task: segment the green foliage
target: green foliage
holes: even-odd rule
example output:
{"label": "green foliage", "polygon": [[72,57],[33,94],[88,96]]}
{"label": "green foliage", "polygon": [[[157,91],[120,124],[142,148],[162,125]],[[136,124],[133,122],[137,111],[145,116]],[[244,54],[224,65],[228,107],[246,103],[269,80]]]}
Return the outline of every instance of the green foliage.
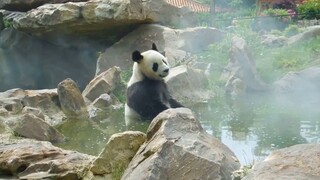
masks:
{"label": "green foliage", "polygon": [[320,19],[320,0],[305,0],[303,3],[298,5],[298,13],[302,15],[299,17],[302,19]]}
{"label": "green foliage", "polygon": [[215,17],[215,27],[226,27],[232,25],[232,21],[235,19],[240,18],[251,17],[255,15],[255,9],[245,8],[240,8],[239,10],[238,8],[236,12],[229,12],[217,13]]}
{"label": "green foliage", "polygon": [[[131,69],[129,70],[121,71],[120,75],[121,83],[122,85],[126,85],[130,78],[132,74],[132,70]],[[127,88],[123,87],[121,87],[121,88],[115,91],[114,90],[114,95],[117,97],[119,101],[123,103],[126,102],[126,93],[122,90]]]}
{"label": "green foliage", "polygon": [[269,8],[271,9],[268,9],[262,12],[261,13],[262,16],[270,16],[274,18],[279,21],[283,22],[288,23],[291,21],[291,17],[286,9],[275,9]]}
{"label": "green foliage", "polygon": [[295,35],[301,32],[301,31],[297,25],[289,25],[284,31],[284,35],[288,37]]}
{"label": "green foliage", "polygon": [[282,9],[274,9],[270,8],[266,10],[265,9],[262,13],[261,11],[261,15],[266,16],[285,16],[289,15],[287,11],[288,10]]}
{"label": "green foliage", "polygon": [[12,27],[12,21],[8,21],[10,20],[4,18],[3,21],[4,26],[5,28]]}
{"label": "green foliage", "polygon": [[[228,34],[221,43],[211,45],[206,53],[201,54],[203,61],[212,63],[221,69],[228,63],[229,57],[229,50],[231,47],[231,38],[234,36],[242,37],[246,42],[253,55],[254,61],[255,59],[257,69],[262,79],[267,82],[273,82],[285,74],[289,71],[297,71],[310,66],[320,65],[320,37],[315,38],[295,45],[279,47],[267,47],[261,44],[261,38],[257,33],[251,30],[251,20],[239,20],[231,33]],[[277,30],[271,31],[275,34],[283,35],[284,34],[288,36],[295,34],[301,30],[294,25],[292,25],[283,32]],[[213,79],[219,77],[217,76],[212,78],[212,88],[216,88],[218,81]]]}
{"label": "green foliage", "polygon": [[305,42],[290,46],[286,46],[274,48],[263,48],[259,51],[258,49],[255,54],[257,68],[262,78],[263,79],[268,82],[272,82],[279,78],[289,71],[296,71],[301,70],[307,67],[316,65],[320,65],[320,59],[318,58],[320,55],[320,37],[313,39]]}
{"label": "green foliage", "polygon": [[132,70],[130,69],[131,70],[127,70],[121,71],[120,76],[121,80],[124,84],[128,84],[127,83],[132,75]]}
{"label": "green foliage", "polygon": [[211,17],[210,13],[197,13],[197,15],[199,26],[208,26],[210,22]]}
{"label": "green foliage", "polygon": [[125,170],[125,166],[121,164],[118,165],[112,169],[112,180],[120,180]]}
{"label": "green foliage", "polygon": [[270,32],[270,34],[280,36],[284,35],[283,34],[280,30],[274,29],[273,28]]}

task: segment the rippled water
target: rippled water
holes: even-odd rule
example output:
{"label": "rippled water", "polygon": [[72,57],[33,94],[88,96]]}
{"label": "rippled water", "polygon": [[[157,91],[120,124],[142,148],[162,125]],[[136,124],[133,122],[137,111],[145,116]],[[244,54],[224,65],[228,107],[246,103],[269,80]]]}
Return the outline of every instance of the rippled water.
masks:
{"label": "rippled water", "polygon": [[[219,139],[233,151],[239,159],[241,163],[249,165],[256,161],[261,161],[275,149],[282,148],[301,143],[320,143],[320,98],[304,98],[292,100],[291,98],[286,97],[262,94],[256,94],[233,101],[228,101],[228,99],[222,98],[208,104],[200,105],[189,108],[191,109],[206,131]],[[70,120],[69,123],[63,125],[57,128],[69,139],[65,144],[58,144],[58,146],[94,155],[98,155],[112,134],[125,131],[123,109],[108,117],[100,116],[96,119],[91,121],[86,121]],[[136,129],[144,131],[148,128],[145,123]]]}

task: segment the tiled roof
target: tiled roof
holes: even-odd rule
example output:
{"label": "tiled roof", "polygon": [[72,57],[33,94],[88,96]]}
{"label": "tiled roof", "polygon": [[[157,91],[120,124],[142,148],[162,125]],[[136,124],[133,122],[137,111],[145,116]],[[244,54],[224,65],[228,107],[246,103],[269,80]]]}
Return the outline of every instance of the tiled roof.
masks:
{"label": "tiled roof", "polygon": [[210,11],[210,7],[204,5],[191,0],[166,0],[166,2],[170,4],[180,8],[181,7],[187,7],[191,9],[192,11],[197,12],[208,12]]}

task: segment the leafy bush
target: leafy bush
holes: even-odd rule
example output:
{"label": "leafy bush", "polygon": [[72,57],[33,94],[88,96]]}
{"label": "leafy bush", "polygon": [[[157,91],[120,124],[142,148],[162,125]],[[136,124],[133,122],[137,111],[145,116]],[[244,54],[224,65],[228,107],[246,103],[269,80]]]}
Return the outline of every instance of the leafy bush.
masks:
{"label": "leafy bush", "polygon": [[[211,45],[206,53],[200,54],[201,60],[212,63],[218,68],[224,69],[223,68],[229,61],[229,51],[231,47],[231,39],[234,35],[244,38],[255,60],[257,69],[260,75],[263,80],[270,83],[273,82],[285,74],[289,71],[296,71],[301,70],[307,67],[320,65],[320,37],[319,37],[294,45],[279,47],[267,47],[261,44],[261,39],[259,35],[250,29],[251,20],[238,20],[237,24],[234,28],[232,32],[225,37],[222,42]],[[291,35],[301,30],[296,27],[297,26],[292,25],[283,32],[276,30],[271,31],[276,34],[283,35],[281,34]],[[213,85],[217,85],[217,81],[214,81]]]}
{"label": "leafy bush", "polygon": [[302,19],[320,19],[320,0],[304,0],[301,5],[300,3],[298,6],[298,12],[301,16],[299,17]]}
{"label": "leafy bush", "polygon": [[296,25],[289,25],[284,31],[284,35],[288,37],[295,35],[301,32],[300,31],[300,30],[298,26]]}
{"label": "leafy bush", "polygon": [[262,16],[256,19],[255,18],[254,25],[256,27],[254,27],[256,31],[264,30],[269,31],[273,29],[284,30],[288,25],[291,21],[291,17],[286,9],[268,9],[260,13]]}
{"label": "leafy bush", "polygon": [[5,28],[12,27],[12,21],[10,21],[7,19],[3,19],[3,23]]}

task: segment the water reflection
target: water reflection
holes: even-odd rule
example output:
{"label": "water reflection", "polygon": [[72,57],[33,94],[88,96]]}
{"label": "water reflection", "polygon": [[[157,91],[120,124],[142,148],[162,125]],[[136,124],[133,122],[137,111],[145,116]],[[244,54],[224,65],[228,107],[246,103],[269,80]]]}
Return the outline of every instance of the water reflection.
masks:
{"label": "water reflection", "polygon": [[252,164],[253,162],[262,160],[275,149],[282,148],[301,143],[320,143],[319,128],[319,122],[320,116],[317,106],[309,101],[294,100],[290,97],[278,96],[271,94],[257,94],[242,98],[232,101],[225,99],[213,102],[209,105],[196,107],[194,110],[197,117],[201,122],[206,130],[211,134],[218,138],[230,148],[237,156],[242,164]]}
{"label": "water reflection", "polygon": [[63,148],[93,155],[98,155],[105,146],[111,135],[117,133],[125,131],[126,129],[124,121],[123,111],[117,111],[109,115],[101,114],[97,118],[93,119],[81,119],[83,120],[75,119],[69,119],[63,124],[56,128],[61,132],[62,132],[67,139],[68,140],[64,143],[55,144],[55,145]]}
{"label": "water reflection", "polygon": [[[229,101],[225,98],[219,98],[208,104],[204,104],[196,106],[190,108],[207,132],[221,140],[225,144],[236,154],[242,164],[252,164],[253,162],[262,160],[274,150],[280,148],[287,147],[295,144],[304,143],[320,143],[320,112],[318,108],[320,104],[320,97],[316,102],[315,99],[293,100],[291,98],[266,94],[255,94],[240,99]],[[85,121],[70,120],[57,128],[67,137],[67,142],[62,144],[58,144],[58,146],[68,149],[94,155],[98,155],[105,146],[108,140],[112,134],[128,130],[125,126],[123,109],[108,115],[101,115],[94,119]],[[145,133],[148,127],[148,123],[143,123],[135,126],[133,130],[139,130]]]}

